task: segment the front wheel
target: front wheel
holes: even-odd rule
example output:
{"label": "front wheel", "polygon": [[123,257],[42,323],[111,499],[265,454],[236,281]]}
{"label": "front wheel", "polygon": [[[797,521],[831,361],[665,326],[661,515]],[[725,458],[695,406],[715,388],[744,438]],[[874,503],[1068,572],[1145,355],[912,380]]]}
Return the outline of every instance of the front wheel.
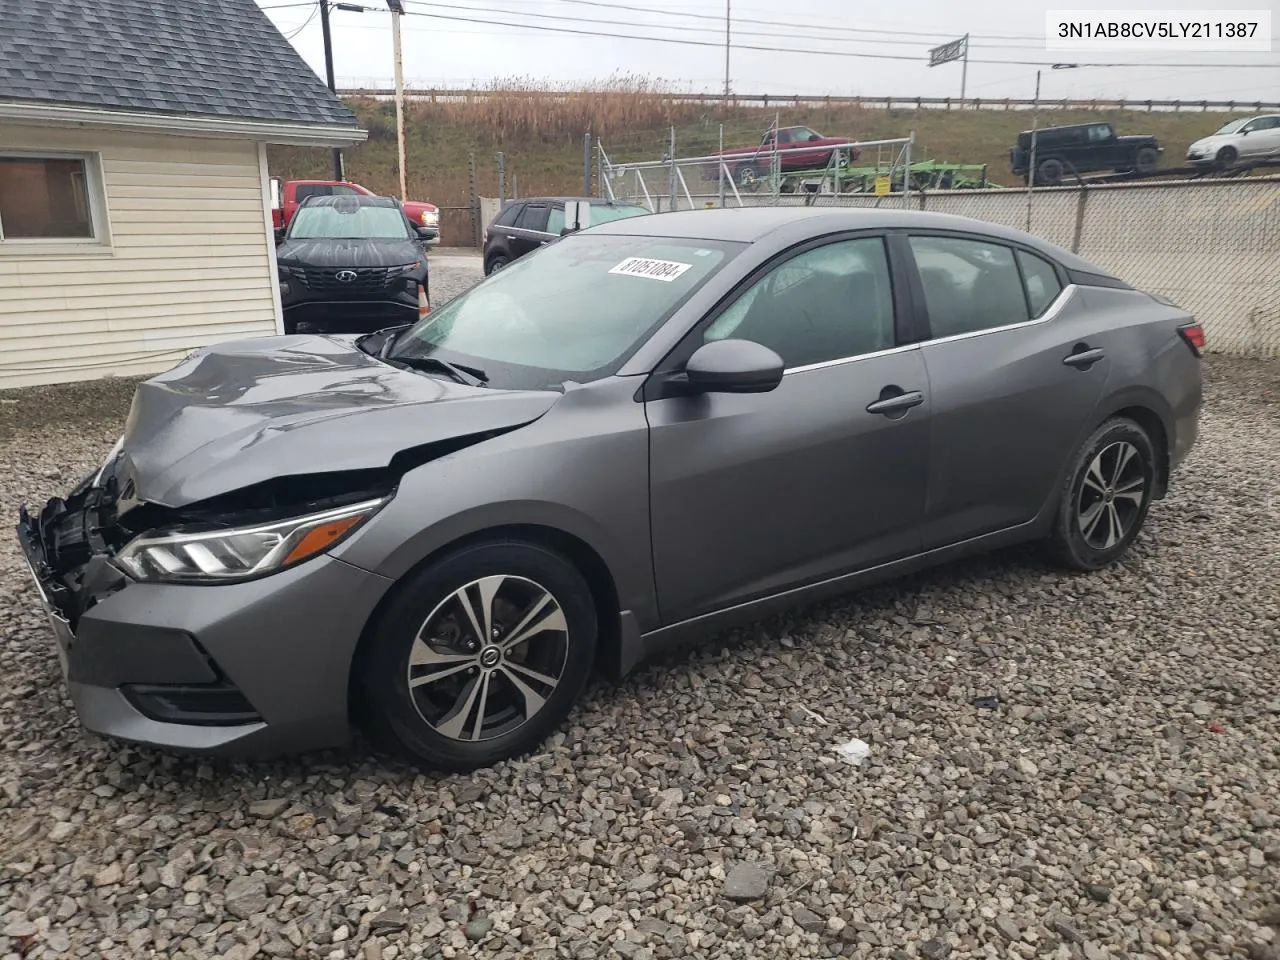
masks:
{"label": "front wheel", "polygon": [[1159,155],[1155,148],[1149,147],[1143,147],[1137,151],[1135,158],[1135,168],[1138,173],[1144,175],[1148,175],[1155,172],[1157,168],[1159,160]]}
{"label": "front wheel", "polygon": [[1153,496],[1156,479],[1155,447],[1147,432],[1137,423],[1126,418],[1113,418],[1104,423],[1085,442],[1077,453],[1060,493],[1052,540],[1054,551],[1063,564],[1075,570],[1092,571],[1106,566],[1125,554],[1143,525]]}
{"label": "front wheel", "polygon": [[374,629],[361,680],[366,703],[380,732],[424,765],[460,772],[477,769],[533,750],[567,716],[586,683],[594,660],[598,626],[593,596],[579,571],[559,553],[523,541],[494,541],[462,548],[404,579]]}
{"label": "front wheel", "polygon": [[1216,156],[1216,165],[1221,170],[1231,170],[1236,164],[1238,160],[1238,152],[1235,148],[1227,146],[1221,149]]}

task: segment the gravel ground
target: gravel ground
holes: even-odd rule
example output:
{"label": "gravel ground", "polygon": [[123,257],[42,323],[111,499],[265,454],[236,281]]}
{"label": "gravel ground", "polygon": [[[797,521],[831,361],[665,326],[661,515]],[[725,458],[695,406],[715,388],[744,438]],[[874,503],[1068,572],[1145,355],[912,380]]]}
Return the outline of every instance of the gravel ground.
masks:
{"label": "gravel ground", "polygon": [[[712,639],[698,650],[652,664],[617,687],[598,681],[568,725],[536,756],[463,777],[425,774],[361,750],[257,766],[210,762],[102,741],[80,731],[64,694],[49,636],[15,547],[0,544],[0,628],[8,658],[0,715],[8,755],[0,773],[0,957],[199,958],[621,957],[625,960],[694,957],[1189,957],[1276,960],[1280,935],[1280,364],[1215,358],[1208,363],[1209,390],[1201,443],[1124,566],[1095,576],[1063,576],[1026,549],[970,561]],[[103,382],[0,396],[0,510],[60,491],[103,456],[118,432],[131,385]],[[474,276],[442,265],[434,281],[436,300]],[[870,747],[860,765],[833,748],[855,737]]]}

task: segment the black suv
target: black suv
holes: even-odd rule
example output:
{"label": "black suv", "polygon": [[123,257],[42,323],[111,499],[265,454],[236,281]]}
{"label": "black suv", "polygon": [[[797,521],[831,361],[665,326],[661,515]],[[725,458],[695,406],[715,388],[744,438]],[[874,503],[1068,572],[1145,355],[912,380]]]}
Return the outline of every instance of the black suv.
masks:
{"label": "black suv", "polygon": [[565,203],[577,200],[591,204],[590,223],[579,225],[584,226],[650,213],[645,207],[632,204],[619,204],[599,198],[540,197],[514,200],[506,204],[484,232],[483,245],[484,274],[488,275],[540,246],[556,239],[575,225],[565,223]]}
{"label": "black suv", "polygon": [[299,206],[287,230],[278,238],[277,259],[285,333],[366,333],[390,326],[414,322],[429,311],[429,290],[426,246],[429,236],[425,228],[413,224],[394,197],[344,196],[310,196]]}
{"label": "black suv", "polygon": [[[1036,185],[1057,185],[1068,175],[1102,171],[1151,173],[1156,170],[1162,150],[1155,137],[1142,135],[1118,137],[1110,123],[1100,122],[1044,128],[1036,131]],[[1031,130],[1019,134],[1016,145],[1010,152],[1012,173],[1027,181],[1031,154]]]}

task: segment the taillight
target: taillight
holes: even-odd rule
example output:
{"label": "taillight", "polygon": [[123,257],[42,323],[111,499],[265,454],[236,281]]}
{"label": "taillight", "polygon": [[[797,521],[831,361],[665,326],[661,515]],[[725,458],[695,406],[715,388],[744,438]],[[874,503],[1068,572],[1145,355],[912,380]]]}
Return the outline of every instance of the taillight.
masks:
{"label": "taillight", "polygon": [[418,288],[418,312],[419,320],[423,319],[429,314],[430,310],[429,300],[425,286],[419,283]]}
{"label": "taillight", "polygon": [[1206,338],[1202,325],[1196,321],[1178,326],[1178,333],[1196,356],[1200,357],[1205,346]]}

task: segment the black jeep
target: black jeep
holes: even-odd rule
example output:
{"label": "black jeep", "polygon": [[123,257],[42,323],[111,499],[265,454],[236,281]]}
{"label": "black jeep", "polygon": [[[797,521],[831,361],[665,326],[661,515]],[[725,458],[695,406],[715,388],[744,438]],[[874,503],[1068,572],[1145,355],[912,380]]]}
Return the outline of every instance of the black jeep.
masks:
{"label": "black jeep", "polygon": [[[1150,174],[1156,170],[1162,150],[1154,136],[1117,136],[1110,123],[1100,122],[1043,128],[1036,132],[1035,181],[1036,185],[1056,185],[1075,174],[1103,171],[1126,173]],[[1010,152],[1012,173],[1027,181],[1031,162],[1031,130],[1019,134],[1016,145]]]}

